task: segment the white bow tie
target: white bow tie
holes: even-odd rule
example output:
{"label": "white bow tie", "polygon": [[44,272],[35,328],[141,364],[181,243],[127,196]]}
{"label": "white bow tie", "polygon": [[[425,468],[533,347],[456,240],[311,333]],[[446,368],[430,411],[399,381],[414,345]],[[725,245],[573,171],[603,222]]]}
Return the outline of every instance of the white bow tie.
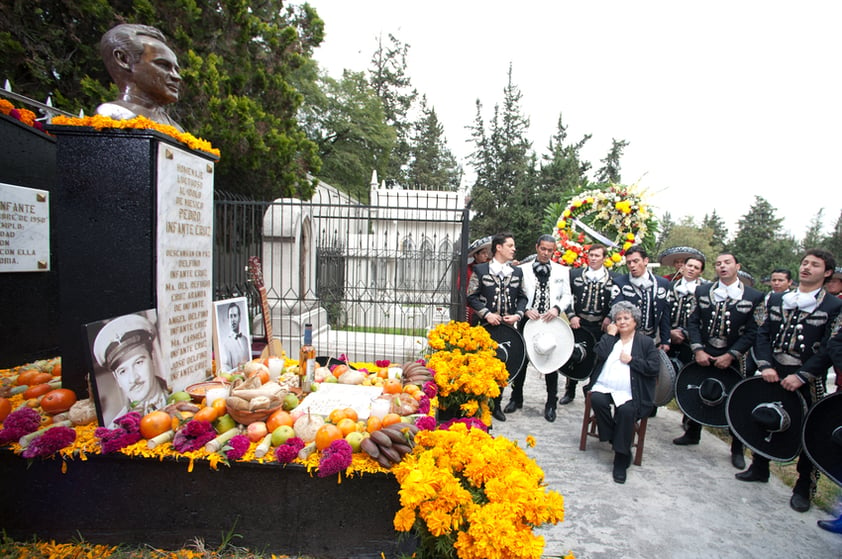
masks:
{"label": "white bow tie", "polygon": [[687,282],[683,277],[675,287],[675,290],[678,294],[683,295],[687,295],[694,294],[697,286],[699,282]]}
{"label": "white bow tie", "polygon": [[742,290],[740,282],[736,281],[730,285],[719,284],[712,292],[714,297],[714,302],[721,302],[727,299],[738,300],[742,299]]}
{"label": "white bow tie", "polygon": [[606,273],[604,268],[600,268],[599,270],[594,270],[589,267],[584,271],[585,278],[589,281],[598,281],[602,279]]}
{"label": "white bow tie", "polygon": [[629,281],[635,286],[643,289],[647,289],[653,285],[648,273],[638,278],[631,276]]}
{"label": "white bow tie", "polygon": [[783,309],[788,310],[797,309],[806,312],[810,312],[814,310],[817,304],[817,300],[815,297],[815,292],[810,293],[806,293],[798,291],[792,291],[783,295]]}

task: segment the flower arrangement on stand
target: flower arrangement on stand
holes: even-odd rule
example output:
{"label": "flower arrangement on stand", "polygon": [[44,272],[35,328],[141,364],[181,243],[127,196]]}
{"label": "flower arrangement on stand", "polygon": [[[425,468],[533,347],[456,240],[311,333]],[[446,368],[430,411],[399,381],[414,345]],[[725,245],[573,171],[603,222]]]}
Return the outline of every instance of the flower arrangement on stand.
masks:
{"label": "flower arrangement on stand", "polygon": [[578,193],[562,204],[552,204],[545,213],[552,218],[552,230],[557,243],[557,250],[553,257],[554,260],[568,266],[579,267],[588,264],[587,249],[594,240],[592,234],[585,230],[586,227],[596,231],[610,241],[604,265],[609,268],[621,264],[626,250],[633,245],[653,241],[657,224],[654,217],[645,201],[645,191],[636,185],[612,184]]}
{"label": "flower arrangement on stand", "polygon": [[465,423],[455,423],[446,430],[421,431],[416,435],[414,451],[392,469],[400,485],[399,495],[401,507],[394,519],[395,530],[402,532],[414,531],[420,540],[416,557],[445,559],[541,558],[545,539],[532,531],[545,523],[556,524],[564,519],[564,501],[560,494],[545,487],[543,470],[517,444],[502,437],[493,437],[481,429],[469,428]]}
{"label": "flower arrangement on stand", "polygon": [[505,364],[496,357],[497,344],[490,336],[487,330],[481,327],[472,327],[465,322],[451,322],[437,326],[428,333],[429,348],[434,351],[428,358],[427,367],[434,371],[434,378],[438,389],[437,402],[440,413],[450,417],[476,417],[486,425],[491,425],[491,412],[489,401],[498,396],[507,383],[508,373]]}

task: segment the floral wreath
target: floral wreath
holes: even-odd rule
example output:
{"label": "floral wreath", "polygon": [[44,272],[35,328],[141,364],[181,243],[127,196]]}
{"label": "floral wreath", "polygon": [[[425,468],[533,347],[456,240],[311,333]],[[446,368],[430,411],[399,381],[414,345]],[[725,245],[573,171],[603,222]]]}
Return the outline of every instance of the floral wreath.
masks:
{"label": "floral wreath", "polygon": [[[587,251],[595,240],[584,228],[579,228],[580,223],[601,234],[614,244],[606,243],[607,249],[604,265],[609,268],[623,263],[626,250],[635,244],[642,243],[644,239],[653,234],[650,224],[652,217],[647,204],[643,202],[644,192],[635,185],[628,186],[612,183],[604,187],[581,192],[570,199],[557,219],[553,232],[558,247],[553,259],[568,266],[579,267],[588,264]],[[591,243],[586,243],[587,237],[591,237]]]}

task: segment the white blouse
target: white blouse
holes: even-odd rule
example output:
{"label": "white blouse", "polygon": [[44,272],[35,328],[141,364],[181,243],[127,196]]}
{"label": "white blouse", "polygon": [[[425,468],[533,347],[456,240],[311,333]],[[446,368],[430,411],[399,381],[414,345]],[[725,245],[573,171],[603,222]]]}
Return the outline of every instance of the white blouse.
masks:
{"label": "white blouse", "polygon": [[601,373],[592,390],[596,392],[606,393],[611,395],[616,407],[632,400],[631,387],[631,378],[629,365],[624,363],[620,360],[620,353],[624,352],[630,355],[632,347],[632,340],[625,344],[619,339],[615,344],[611,352],[605,362]]}

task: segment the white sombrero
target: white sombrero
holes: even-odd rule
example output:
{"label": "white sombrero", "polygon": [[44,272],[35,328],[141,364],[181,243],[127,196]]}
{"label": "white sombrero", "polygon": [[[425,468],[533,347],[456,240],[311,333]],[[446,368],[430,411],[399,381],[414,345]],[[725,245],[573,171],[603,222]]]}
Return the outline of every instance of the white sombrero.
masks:
{"label": "white sombrero", "polygon": [[559,317],[551,321],[529,320],[524,326],[523,337],[530,363],[542,374],[548,374],[556,371],[569,360],[573,352],[575,340],[572,330],[568,324]]}

